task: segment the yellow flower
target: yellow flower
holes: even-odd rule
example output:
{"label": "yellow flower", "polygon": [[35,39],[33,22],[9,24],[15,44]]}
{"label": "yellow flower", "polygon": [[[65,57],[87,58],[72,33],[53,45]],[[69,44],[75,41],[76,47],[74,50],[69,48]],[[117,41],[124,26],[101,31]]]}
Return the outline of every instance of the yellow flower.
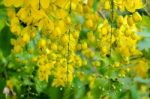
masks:
{"label": "yellow flower", "polygon": [[95,42],[96,38],[93,33],[92,31],[91,31],[87,33],[87,37],[90,42],[93,43]]}
{"label": "yellow flower", "polygon": [[124,3],[125,1],[125,6],[127,10],[131,12],[135,12],[136,9],[139,9],[143,7],[142,0],[125,0]]}
{"label": "yellow flower", "polygon": [[118,48],[120,53],[123,55],[121,56],[129,57],[131,55],[129,49],[126,47],[122,45],[122,47]]}
{"label": "yellow flower", "polygon": [[101,30],[101,34],[103,35],[107,35],[108,32],[107,27],[102,27]]}
{"label": "yellow flower", "polygon": [[[74,10],[78,8],[77,6],[79,1],[80,0],[72,0],[71,2],[71,6],[72,10]],[[70,7],[69,4],[68,6]],[[69,1],[69,3],[70,3],[70,2]]]}
{"label": "yellow flower", "polygon": [[7,10],[7,14],[10,19],[10,20],[15,17],[16,17],[16,13],[15,9],[9,8]]}
{"label": "yellow flower", "polygon": [[127,22],[129,26],[132,26],[134,24],[133,17],[132,16],[128,16],[127,18]]}
{"label": "yellow flower", "polygon": [[82,4],[78,4],[75,10],[80,14],[83,14],[83,8]]}
{"label": "yellow flower", "polygon": [[94,98],[90,91],[88,91],[86,95],[87,95],[87,99],[94,99]]}
{"label": "yellow flower", "polygon": [[41,38],[38,43],[38,47],[41,48],[45,48],[46,46],[46,40],[43,38]]}
{"label": "yellow flower", "polygon": [[96,79],[95,75],[90,76],[88,77],[89,83],[89,87],[92,88],[94,87],[94,84]]}
{"label": "yellow flower", "polygon": [[7,85],[11,91],[12,89],[13,91],[13,87],[14,85],[12,81],[12,80],[7,80]]}
{"label": "yellow flower", "polygon": [[94,24],[92,20],[93,19],[88,19],[85,24],[86,24],[87,28],[93,28]]}
{"label": "yellow flower", "polygon": [[120,65],[120,63],[119,62],[115,62],[114,65],[115,67],[119,67]]}
{"label": "yellow flower", "polygon": [[71,19],[68,15],[65,21],[67,25],[70,25],[71,23]]}
{"label": "yellow flower", "polygon": [[[40,8],[39,5],[39,0],[30,0],[29,3],[32,7],[32,8],[39,9]],[[27,2],[26,0],[25,2]]]}
{"label": "yellow flower", "polygon": [[58,49],[57,46],[57,44],[53,43],[51,45],[51,49],[55,51]]}
{"label": "yellow flower", "polygon": [[88,1],[87,5],[90,7],[92,7],[94,2],[94,0],[88,0],[87,3]]}
{"label": "yellow flower", "polygon": [[66,4],[69,4],[69,0],[56,0],[55,2],[58,7],[64,8],[68,5]]}
{"label": "yellow flower", "polygon": [[104,8],[107,10],[110,10],[111,7],[110,2],[109,0],[106,0],[104,4]]}
{"label": "yellow flower", "polygon": [[63,9],[58,9],[56,12],[56,17],[60,19],[62,19],[66,18],[66,17],[68,13],[68,12]]}
{"label": "yellow flower", "polygon": [[54,37],[60,36],[62,32],[60,28],[59,27],[55,27],[54,32],[53,30],[52,34]]}
{"label": "yellow flower", "polygon": [[105,46],[104,45],[101,49],[101,51],[102,55],[106,55],[108,52],[108,48]]}
{"label": "yellow flower", "polygon": [[[58,62],[55,69],[56,70],[54,74],[55,79],[54,80],[52,84],[52,86],[57,86],[55,87],[61,86],[65,86],[65,84],[70,84],[72,82],[73,76],[73,69],[72,65],[69,65],[68,63],[68,70],[67,67],[66,61],[62,63],[60,63]],[[61,65],[63,66],[60,66]]]}
{"label": "yellow flower", "polygon": [[83,42],[81,45],[81,46],[83,50],[87,48],[88,46],[86,42]]}
{"label": "yellow flower", "polygon": [[49,63],[48,63],[44,65],[40,65],[38,70],[38,74],[39,78],[41,81],[46,80],[46,82],[48,82],[49,74],[50,76],[50,71],[52,67]]}
{"label": "yellow flower", "polygon": [[14,3],[12,4],[16,7],[19,7],[23,5],[24,1],[25,0],[13,0]]}
{"label": "yellow flower", "polygon": [[21,8],[18,12],[17,15],[21,21],[23,21],[25,24],[27,22],[27,18],[30,18],[28,17],[29,15],[29,9],[27,7],[23,7],[25,8]]}
{"label": "yellow flower", "polygon": [[119,76],[121,77],[125,77],[126,76],[126,72],[123,68],[121,71],[120,69],[120,73]]}
{"label": "yellow flower", "polygon": [[142,17],[141,16],[138,12],[134,12],[136,13],[133,13],[133,20],[136,22],[142,21]]}
{"label": "yellow flower", "polygon": [[15,0],[3,0],[4,5],[7,7],[13,6],[11,5],[15,2],[12,2]]}
{"label": "yellow flower", "polygon": [[23,33],[22,39],[24,43],[28,43],[30,41],[30,37],[29,34],[25,33],[24,35]]}
{"label": "yellow flower", "polygon": [[82,82],[84,80],[84,76],[85,76],[84,72],[77,72],[77,75]]}
{"label": "yellow flower", "polygon": [[13,51],[15,54],[21,53],[23,49],[22,49],[21,45],[15,45]]}
{"label": "yellow flower", "polygon": [[9,27],[11,28],[11,32],[16,35],[18,35],[16,36],[20,35],[21,29],[19,25],[13,25],[13,24]]}
{"label": "yellow flower", "polygon": [[73,37],[76,39],[78,39],[80,34],[80,31],[76,31],[74,32],[73,33]]}
{"label": "yellow flower", "polygon": [[45,9],[49,7],[50,0],[40,0],[40,3],[43,8],[45,8]]}
{"label": "yellow flower", "polygon": [[148,67],[148,63],[146,59],[142,59],[140,60],[139,60],[135,66],[135,67],[132,68],[135,70],[135,71],[138,77],[139,76],[144,78],[147,77]]}
{"label": "yellow flower", "polygon": [[63,35],[61,39],[62,43],[62,44],[67,45],[69,41],[69,36],[67,35]]}
{"label": "yellow flower", "polygon": [[119,27],[124,23],[124,19],[123,16],[118,16],[117,20],[117,24]]}
{"label": "yellow flower", "polygon": [[96,67],[99,67],[101,65],[100,61],[94,61],[96,62],[92,62],[92,65]]}
{"label": "yellow flower", "polygon": [[124,11],[125,9],[124,0],[114,0],[114,4],[120,9],[118,10]]}

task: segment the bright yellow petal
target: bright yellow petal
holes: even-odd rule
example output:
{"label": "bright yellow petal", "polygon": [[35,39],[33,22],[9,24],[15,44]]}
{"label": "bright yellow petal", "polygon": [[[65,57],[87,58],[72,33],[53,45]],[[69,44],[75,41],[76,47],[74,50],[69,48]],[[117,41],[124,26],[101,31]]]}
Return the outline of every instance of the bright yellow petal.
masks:
{"label": "bright yellow petal", "polygon": [[49,7],[49,5],[50,1],[48,0],[40,0],[40,3],[43,9],[44,8],[45,9]]}

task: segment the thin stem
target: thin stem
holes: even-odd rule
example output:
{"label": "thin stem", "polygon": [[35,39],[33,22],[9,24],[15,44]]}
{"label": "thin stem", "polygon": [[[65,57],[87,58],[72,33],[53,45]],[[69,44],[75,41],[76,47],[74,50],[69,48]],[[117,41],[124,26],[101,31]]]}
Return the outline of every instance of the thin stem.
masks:
{"label": "thin stem", "polygon": [[[68,38],[69,39],[68,46],[68,50],[67,63],[67,86],[68,84],[68,72],[69,74],[68,68],[69,62],[70,50],[70,29],[69,27]],[[69,16],[71,13],[71,0],[70,1],[70,5],[69,12]]]}
{"label": "thin stem", "polygon": [[110,42],[110,56],[111,54],[112,50],[112,46],[111,42],[112,44],[112,39],[113,29],[113,25],[114,13],[114,0],[111,0],[111,19],[110,17],[111,21],[110,19],[111,23],[111,29]]}

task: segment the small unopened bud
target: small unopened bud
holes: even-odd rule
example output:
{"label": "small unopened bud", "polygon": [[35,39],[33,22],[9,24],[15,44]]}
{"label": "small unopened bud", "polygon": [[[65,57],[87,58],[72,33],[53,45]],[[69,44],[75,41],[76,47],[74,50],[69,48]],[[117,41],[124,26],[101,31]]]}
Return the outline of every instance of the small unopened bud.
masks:
{"label": "small unopened bud", "polygon": [[133,18],[134,22],[137,22],[142,21],[142,17],[141,16],[138,12],[136,12],[133,14]]}

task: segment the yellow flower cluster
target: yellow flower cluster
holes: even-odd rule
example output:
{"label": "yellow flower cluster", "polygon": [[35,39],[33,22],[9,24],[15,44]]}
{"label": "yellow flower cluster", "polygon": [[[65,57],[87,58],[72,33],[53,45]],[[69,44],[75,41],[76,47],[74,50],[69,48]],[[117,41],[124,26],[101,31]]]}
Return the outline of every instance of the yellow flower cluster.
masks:
{"label": "yellow flower cluster", "polygon": [[112,43],[114,42],[114,40],[113,41],[113,42],[112,41],[112,39],[114,39],[113,37],[111,33],[112,31],[111,32],[111,27],[109,23],[108,24],[108,20],[105,20],[102,25],[101,24],[98,28],[98,37],[99,41],[97,43],[98,48],[100,48],[100,51],[102,55],[105,55],[110,54],[110,48]]}
{"label": "yellow flower cluster", "polygon": [[[111,12],[111,8],[118,10],[124,11],[125,9],[134,14],[123,16],[116,12],[112,19],[110,14],[110,19],[105,17],[101,17],[98,12],[93,10],[93,0],[4,0],[4,5],[8,8],[7,10],[10,21],[10,28],[16,39],[11,40],[12,45],[14,46],[12,52],[16,55],[20,54],[25,51],[28,51],[28,54],[31,54],[31,58],[32,62],[38,66],[38,76],[41,81],[48,81],[50,76],[54,77],[52,85],[55,86],[65,86],[66,84],[70,84],[73,80],[76,69],[81,68],[90,64],[91,68],[100,68],[101,64],[99,56],[107,57],[105,56],[111,55],[111,52],[116,52],[120,54],[124,59],[128,59],[132,56],[141,54],[137,48],[137,44],[140,38],[137,33],[138,30],[135,24],[143,19],[137,11],[135,10],[143,7],[142,0],[102,0],[97,3],[104,3],[104,9],[107,9],[112,15],[115,12]],[[92,81],[89,87],[92,87],[94,83],[94,78],[88,78]],[[102,10],[100,6],[97,6],[98,10]],[[119,67],[119,62],[115,67]]]}
{"label": "yellow flower cluster", "polygon": [[111,8],[111,4],[114,3],[114,7],[122,11],[127,10],[130,12],[135,12],[137,8],[138,9],[139,9],[143,8],[144,4],[143,6],[142,0],[102,0],[103,3],[104,1],[104,7],[106,10],[110,10]]}
{"label": "yellow flower cluster", "polygon": [[139,76],[143,78],[146,78],[147,77],[148,67],[148,60],[147,60],[143,58],[144,59],[142,59],[135,63],[137,64],[132,68],[138,77]]}
{"label": "yellow flower cluster", "polygon": [[[135,55],[139,55],[140,53],[137,48],[137,44],[140,39],[140,38],[137,33],[136,22],[142,21],[141,20],[141,16],[137,13],[139,12],[135,12],[132,16],[131,15],[123,17],[124,16],[118,16],[117,21],[117,27],[118,25],[117,29],[115,29],[114,33],[113,33],[115,37],[115,42],[117,47],[115,49],[119,51],[117,52],[121,52],[119,53],[126,57],[129,57]],[[138,18],[134,18],[134,16],[138,16],[137,15],[140,16]],[[134,14],[138,14],[136,15]],[[130,19],[131,18],[131,21]]]}
{"label": "yellow flower cluster", "polygon": [[[54,80],[53,85],[56,86],[63,86],[67,83],[73,82],[72,81],[73,77],[74,67],[80,65],[81,61],[78,55],[75,54],[76,50],[76,43],[77,45],[80,30],[76,28],[76,24],[73,24],[72,21],[70,12],[70,8],[74,9],[75,11],[75,8],[78,2],[75,0],[70,3],[70,1],[68,0],[52,0],[54,1],[48,0],[16,0],[14,1],[4,0],[4,4],[8,7],[8,15],[10,19],[10,28],[12,32],[17,38],[18,39],[12,39],[11,42],[14,47],[12,51],[14,54],[18,54],[22,53],[25,48],[32,43],[34,43],[32,47],[28,49],[30,54],[33,54],[34,57],[32,59],[33,62],[37,63],[38,67],[39,67],[38,72],[39,79],[48,81],[49,76],[51,75],[55,77]],[[17,10],[16,12],[15,8],[19,8],[18,12]],[[80,60],[80,61],[75,62],[76,60]],[[69,6],[71,3],[71,7]]]}

